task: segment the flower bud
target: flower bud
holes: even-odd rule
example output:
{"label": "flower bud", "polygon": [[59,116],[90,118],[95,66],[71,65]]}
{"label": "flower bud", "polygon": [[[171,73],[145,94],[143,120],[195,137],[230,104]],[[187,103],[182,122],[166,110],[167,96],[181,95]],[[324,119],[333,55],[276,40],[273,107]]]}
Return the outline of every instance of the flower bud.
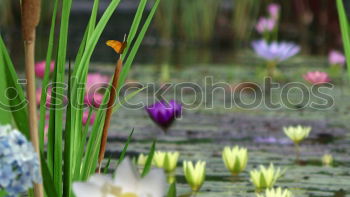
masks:
{"label": "flower bud", "polygon": [[184,161],[183,163],[183,167],[184,173],[186,180],[190,186],[193,192],[195,192],[199,191],[203,184],[205,180],[206,172],[206,162],[202,161],[198,161],[195,165],[190,161]]}
{"label": "flower bud", "polygon": [[310,132],[312,128],[310,127],[303,127],[299,125],[296,127],[291,127],[293,126],[288,127],[284,127],[283,129],[285,134],[296,144],[298,144],[303,140],[308,137]]}
{"label": "flower bud", "polygon": [[241,148],[237,146],[236,146],[232,148],[228,147],[225,147],[222,153],[222,157],[226,167],[231,173],[234,176],[238,175],[240,173],[246,168],[248,159],[248,152],[246,148]]}
{"label": "flower bud", "polygon": [[263,189],[268,189],[273,187],[277,180],[281,177],[283,173],[282,173],[280,168],[275,168],[273,164],[271,163],[269,167],[267,168],[261,165],[259,170],[255,169],[251,171],[250,170],[250,175],[252,183],[255,185],[257,191],[261,191]]}

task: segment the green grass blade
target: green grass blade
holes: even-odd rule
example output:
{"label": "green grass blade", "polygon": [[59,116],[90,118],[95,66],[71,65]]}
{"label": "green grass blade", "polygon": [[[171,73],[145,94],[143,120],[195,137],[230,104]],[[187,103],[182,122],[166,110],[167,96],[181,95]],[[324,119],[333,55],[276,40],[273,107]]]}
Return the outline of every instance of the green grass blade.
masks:
{"label": "green grass blade", "polygon": [[350,78],[350,36],[349,25],[347,17],[345,8],[344,7],[343,0],[336,0],[339,17],[339,19],[341,31],[343,42],[344,49],[347,62],[348,74]]}
{"label": "green grass blade", "polygon": [[24,97],[24,92],[22,88],[18,83],[19,80],[13,64],[10,57],[5,45],[1,36],[0,37],[0,51],[1,51],[0,55],[1,55],[4,62],[3,66],[6,72],[2,74],[4,74],[7,82],[7,88],[12,91],[7,91],[7,96],[10,98],[14,98],[9,100],[10,107],[9,109],[12,113],[15,122],[19,130],[29,139],[30,139],[29,135],[29,131],[28,114],[26,104],[27,106],[27,100],[25,96]]}
{"label": "green grass blade", "polygon": [[50,171],[46,162],[44,158],[45,158],[44,154],[42,152],[41,155],[41,165],[42,173],[43,183],[46,195],[47,196],[54,197],[58,197],[57,191],[55,189],[53,179]]}
{"label": "green grass blade", "polygon": [[57,61],[56,68],[55,86],[56,88],[52,90],[53,94],[52,98],[54,104],[58,104],[54,108],[55,127],[54,128],[54,145],[53,178],[56,189],[58,193],[58,196],[62,196],[62,186],[68,184],[64,183],[63,185],[63,171],[62,169],[63,159],[62,161],[63,153],[62,143],[63,137],[63,124],[62,126],[63,118],[64,107],[59,97],[59,96],[64,95],[64,87],[60,87],[64,82],[66,58],[67,46],[68,38],[69,20],[72,0],[63,0],[62,7],[61,23],[60,28],[59,40]]}
{"label": "green grass blade", "polygon": [[151,169],[154,155],[156,147],[156,141],[154,141],[151,148],[150,152],[148,153],[148,157],[144,168],[142,173],[142,177],[146,176],[149,172]]}
{"label": "green grass blade", "polygon": [[176,183],[172,183],[169,188],[168,192],[167,197],[176,197],[177,195],[176,187]]}
{"label": "green grass blade", "polygon": [[133,128],[124,146],[123,151],[122,151],[117,164],[119,165],[124,159],[129,145],[131,141],[133,133],[134,133],[134,128]]}
{"label": "green grass blade", "polygon": [[0,90],[2,90],[2,92],[0,92],[0,124],[4,125],[9,124],[11,124],[13,120],[12,119],[12,115],[11,111],[9,107],[10,105],[9,100],[6,95],[7,84],[6,77],[5,75],[7,74],[3,56],[2,51],[1,49],[0,51]]}
{"label": "green grass blade", "polygon": [[143,12],[144,11],[147,4],[147,0],[141,0],[140,4],[139,5],[136,13],[132,24],[128,35],[127,41],[128,45],[123,54],[123,57],[127,54],[130,48],[129,45],[131,45],[131,44],[135,37],[139,26],[142,18]]}
{"label": "green grass blade", "polygon": [[110,155],[107,162],[105,167],[103,171],[104,174],[107,174],[108,172],[111,161],[112,156]]}
{"label": "green grass blade", "polygon": [[119,83],[120,85],[124,84],[125,81],[131,67],[133,61],[140,46],[142,41],[153,18],[159,4],[160,0],[156,0],[142,28],[128,56],[123,69],[120,76]]}
{"label": "green grass blade", "polygon": [[46,65],[44,78],[42,82],[42,92],[40,104],[40,108],[39,129],[39,135],[40,149],[43,150],[44,146],[44,140],[45,134],[44,129],[45,131],[46,111],[47,90],[46,86],[47,87],[48,85],[50,80],[49,76],[50,72],[50,65],[52,58],[52,53],[54,45],[55,27],[56,23],[58,0],[55,0],[54,4],[54,8],[51,22],[50,33],[49,37],[47,53],[46,58]]}

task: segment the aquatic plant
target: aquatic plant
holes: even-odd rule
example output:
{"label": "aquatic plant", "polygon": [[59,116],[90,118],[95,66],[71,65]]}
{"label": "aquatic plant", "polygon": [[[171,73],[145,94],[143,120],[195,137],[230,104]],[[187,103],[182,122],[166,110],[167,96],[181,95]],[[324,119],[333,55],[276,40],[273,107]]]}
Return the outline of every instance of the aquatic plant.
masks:
{"label": "aquatic plant", "polygon": [[242,172],[246,168],[248,160],[248,152],[246,148],[241,148],[237,146],[233,147],[225,147],[222,153],[222,157],[225,165],[228,170],[230,171],[233,176],[235,176]]}
{"label": "aquatic plant", "polygon": [[337,7],[339,19],[339,21],[341,32],[344,49],[346,60],[348,62],[347,64],[348,70],[347,68],[349,78],[350,76],[350,68],[349,70],[350,62],[350,33],[348,17],[345,9],[344,4],[342,0],[336,0]]}
{"label": "aquatic plant", "polygon": [[100,74],[101,73],[90,73],[87,75],[86,86],[86,90],[87,94],[92,94],[99,90],[101,87],[105,87],[108,86],[110,79],[108,76]]}
{"label": "aquatic plant", "polygon": [[306,73],[308,74],[303,75],[303,78],[311,84],[315,85],[319,85],[323,84],[328,83],[331,81],[329,76],[328,73],[319,71],[315,71],[311,72]]}
{"label": "aquatic plant", "polygon": [[176,169],[179,156],[180,156],[180,153],[178,152],[164,152],[158,151],[156,152],[155,152],[153,160],[154,160],[154,164],[159,168],[162,168],[168,173],[172,172]]}
{"label": "aquatic plant", "polygon": [[17,196],[21,193],[25,192],[29,189],[33,187],[33,183],[41,183],[40,170],[40,165],[37,153],[35,152],[32,144],[28,142],[25,136],[16,129],[12,129],[10,125],[0,125],[0,188],[1,190],[5,189],[6,193],[10,196]]}
{"label": "aquatic plant", "polygon": [[283,128],[284,132],[293,142],[295,146],[296,158],[296,162],[298,162],[300,157],[300,145],[299,147],[300,142],[309,136],[309,132],[310,133],[312,128],[310,127],[303,127],[300,125],[299,125],[295,127],[292,126],[286,127]]}
{"label": "aquatic plant", "polygon": [[269,16],[273,19],[277,21],[278,20],[280,16],[280,12],[281,6],[279,4],[275,3],[272,3],[268,5],[267,10],[269,14]]}
{"label": "aquatic plant", "polygon": [[296,144],[300,144],[301,141],[308,137],[310,132],[312,128],[310,127],[304,127],[300,125],[299,125],[295,127],[292,126],[286,127],[283,128],[285,134]]}
{"label": "aquatic plant", "polygon": [[150,172],[146,176],[142,178],[130,160],[127,157],[118,167],[115,174],[115,178],[109,177],[111,176],[96,174],[91,176],[87,182],[77,182],[73,183],[73,190],[76,197],[103,197],[107,196],[114,197],[128,196],[137,197],[145,196],[156,197],[163,197],[165,193],[165,189],[166,183],[165,176],[162,170],[154,169]]}
{"label": "aquatic plant", "polygon": [[84,104],[85,104],[91,107],[99,108],[103,101],[103,99],[104,95],[100,93],[92,93],[90,94],[86,94],[84,97]]}
{"label": "aquatic plant", "polygon": [[266,166],[260,165],[259,171],[258,169],[251,170],[250,173],[251,182],[253,183],[257,191],[260,191],[264,189],[268,189],[273,187],[277,181],[282,175],[283,174],[280,168],[275,168],[273,164],[271,163],[268,168],[264,167]]}
{"label": "aquatic plant", "polygon": [[137,163],[138,165],[143,167],[146,163],[148,158],[148,156],[141,153],[138,157],[137,159]]}
{"label": "aquatic plant", "polygon": [[[101,149],[103,128],[103,118],[105,118],[105,108],[100,107],[95,111],[96,117],[93,126],[82,124],[83,116],[86,106],[82,105],[86,91],[85,85],[87,81],[90,62],[96,46],[108,22],[120,4],[121,0],[110,0],[101,15],[98,14],[101,9],[99,0],[94,0],[90,16],[75,58],[71,57],[74,66],[66,67],[67,61],[67,50],[70,46],[69,39],[70,16],[73,0],[53,0],[54,10],[52,16],[49,40],[47,49],[45,73],[41,87],[47,87],[52,84],[50,115],[47,141],[45,145],[45,140],[47,88],[42,88],[42,93],[40,101],[40,114],[38,129],[35,129],[36,117],[35,111],[37,106],[31,107],[28,114],[27,101],[22,86],[18,83],[19,79],[12,61],[2,37],[0,35],[0,70],[5,72],[0,72],[1,78],[6,79],[5,89],[9,88],[13,89],[17,96],[11,102],[9,111],[1,110],[1,115],[9,115],[9,119],[3,121],[10,124],[15,124],[24,135],[32,140],[34,146],[40,153],[44,188],[46,193],[50,194],[50,197],[72,197],[72,180],[82,181],[87,180],[90,175],[94,173],[99,163]],[[149,0],[140,0],[129,30],[125,30],[128,46],[124,49],[124,53],[119,56],[123,63],[118,85],[115,89],[118,91],[125,81],[134,59],[155,13],[160,0],[153,1],[153,5],[148,5]],[[33,74],[34,75],[34,46],[30,45],[31,49],[28,54],[28,65],[33,65]],[[50,79],[50,62],[55,60],[55,69]],[[27,84],[35,91],[35,83],[33,75]],[[108,91],[105,91],[103,103],[107,103],[109,99]],[[35,103],[35,93],[31,97],[29,104]],[[62,102],[62,95],[68,98],[67,103]],[[23,10],[32,18],[31,13],[22,6]],[[26,43],[35,44],[33,40]],[[149,12],[143,12],[150,7]],[[36,137],[39,132],[39,141]],[[22,15],[22,19],[28,20]],[[65,83],[68,82],[68,89]],[[2,101],[3,94],[0,95]],[[113,112],[117,109],[113,107]],[[41,197],[41,195],[34,196]]]}
{"label": "aquatic plant", "polygon": [[263,34],[267,32],[272,32],[274,29],[276,25],[276,21],[274,19],[270,18],[261,17],[258,21],[258,23],[256,25],[256,29],[259,33]]}
{"label": "aquatic plant", "polygon": [[300,50],[300,47],[290,42],[273,42],[269,43],[265,40],[258,40],[252,42],[252,46],[256,54],[267,61],[267,66],[268,76],[273,77],[274,77],[276,71],[275,70],[278,63],[282,61],[286,60],[292,57],[297,54]]}
{"label": "aquatic plant", "polygon": [[[41,62],[37,62],[35,65],[35,71],[36,77],[40,78],[44,78],[45,73],[46,63],[45,61],[39,61]],[[52,61],[50,64],[50,70],[49,68],[50,74],[54,72],[55,62]]]}
{"label": "aquatic plant", "polygon": [[169,130],[168,129],[172,124],[176,118],[180,117],[180,116],[182,112],[182,105],[177,102],[173,100],[172,100],[168,102],[166,101],[160,101],[148,106],[145,108],[149,115],[152,120],[160,127],[165,131]]}
{"label": "aquatic plant", "polygon": [[264,194],[257,194],[257,197],[293,197],[293,194],[287,189],[283,189],[279,187],[276,189],[267,189]]}
{"label": "aquatic plant", "polygon": [[333,156],[330,154],[326,154],[324,155],[323,155],[321,160],[323,165],[326,166],[332,166],[333,164],[333,160],[334,162]]}
{"label": "aquatic plant", "polygon": [[331,66],[344,66],[346,60],[344,54],[339,51],[335,50],[331,50],[329,53],[328,57],[328,61]]}
{"label": "aquatic plant", "polygon": [[205,180],[206,174],[206,162],[202,161],[197,161],[197,162],[194,166],[193,163],[190,161],[184,161],[183,164],[183,168],[185,177],[187,182],[190,186],[193,192],[198,192],[202,186]]}

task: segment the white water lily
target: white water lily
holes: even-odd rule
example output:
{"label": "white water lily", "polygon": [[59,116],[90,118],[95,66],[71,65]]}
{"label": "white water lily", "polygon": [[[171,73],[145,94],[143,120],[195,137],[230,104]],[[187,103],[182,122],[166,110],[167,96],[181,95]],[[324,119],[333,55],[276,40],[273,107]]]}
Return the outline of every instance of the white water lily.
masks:
{"label": "white water lily", "polygon": [[153,169],[148,175],[143,178],[141,178],[139,173],[127,157],[120,165],[117,169],[116,172],[115,178],[105,175],[96,174],[90,177],[90,179],[86,182],[77,182],[73,183],[73,191],[76,197],[163,197],[165,193],[164,191],[166,182],[165,176],[163,171],[159,169]]}
{"label": "white water lily", "polygon": [[300,125],[296,126],[298,127],[291,127],[293,126],[288,127],[284,127],[283,129],[285,133],[295,144],[299,144],[302,140],[309,136],[309,134],[312,128],[310,127],[303,127]]}
{"label": "white water lily", "polygon": [[257,193],[257,197],[293,197],[293,195],[289,190],[285,189],[283,191],[283,189],[279,187],[280,188],[274,189],[267,189],[264,195],[258,194]]}

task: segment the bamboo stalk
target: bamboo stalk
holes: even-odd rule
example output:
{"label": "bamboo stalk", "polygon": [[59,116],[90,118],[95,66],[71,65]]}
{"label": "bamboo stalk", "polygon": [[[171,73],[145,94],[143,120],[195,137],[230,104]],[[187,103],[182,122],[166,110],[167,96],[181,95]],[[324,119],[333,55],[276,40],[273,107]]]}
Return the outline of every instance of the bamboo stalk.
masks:
{"label": "bamboo stalk", "polygon": [[98,160],[98,169],[96,170],[99,174],[101,171],[101,165],[104,158],[104,154],[105,154],[107,140],[108,134],[108,130],[109,128],[112,115],[114,102],[117,95],[118,82],[121,70],[122,70],[122,61],[121,56],[118,60],[114,75],[113,77],[112,86],[110,89],[110,95],[109,100],[107,105],[107,109],[105,118],[103,130],[101,142],[99,155]]}
{"label": "bamboo stalk", "polygon": [[[35,44],[36,26],[39,24],[40,16],[41,0],[22,0],[21,8],[22,20],[22,32],[24,41],[25,57],[25,63],[27,83],[27,95],[29,103],[28,106],[29,113],[30,139],[35,149],[38,154],[39,162],[40,164],[40,155],[38,130],[37,121],[36,97],[35,94],[35,73],[34,69],[35,61]],[[34,193],[35,197],[43,197],[44,193],[42,184],[34,184]]]}

